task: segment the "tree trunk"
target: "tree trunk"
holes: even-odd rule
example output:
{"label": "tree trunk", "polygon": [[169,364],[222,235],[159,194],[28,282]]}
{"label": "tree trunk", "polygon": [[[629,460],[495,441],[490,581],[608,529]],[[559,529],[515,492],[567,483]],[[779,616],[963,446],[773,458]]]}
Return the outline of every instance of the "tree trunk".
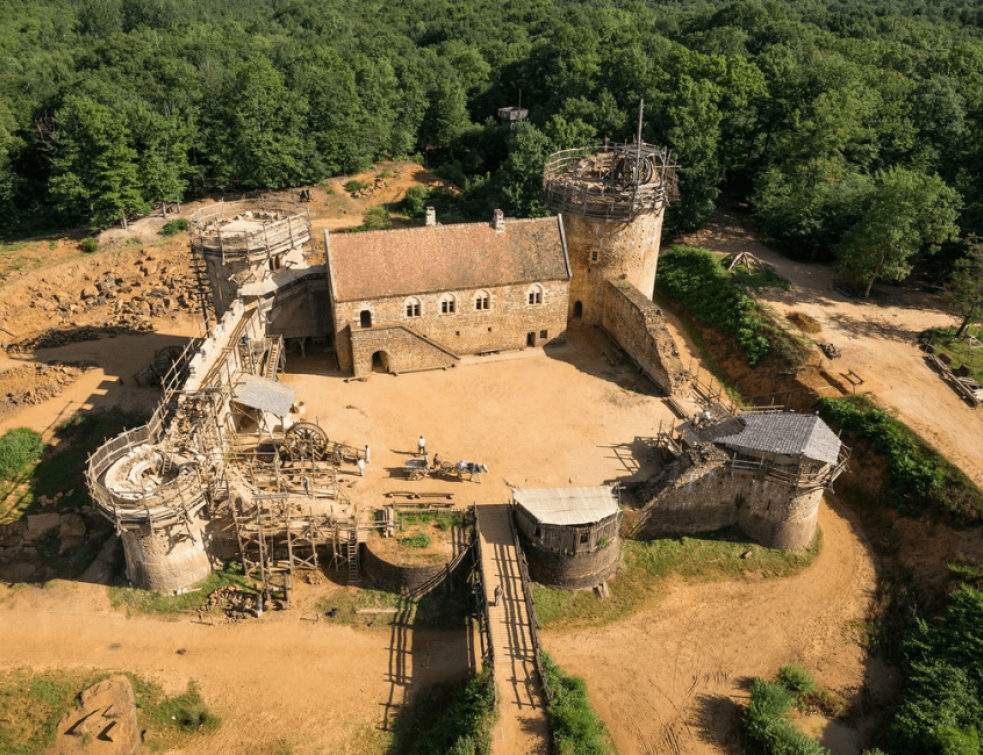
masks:
{"label": "tree trunk", "polygon": [[954,338],[958,339],[962,336],[968,327],[972,318],[972,315],[967,315],[963,320],[956,333],[955,334]]}
{"label": "tree trunk", "polygon": [[875,280],[875,277],[871,277],[867,285],[864,295],[864,300],[867,300],[872,289],[873,284]]}

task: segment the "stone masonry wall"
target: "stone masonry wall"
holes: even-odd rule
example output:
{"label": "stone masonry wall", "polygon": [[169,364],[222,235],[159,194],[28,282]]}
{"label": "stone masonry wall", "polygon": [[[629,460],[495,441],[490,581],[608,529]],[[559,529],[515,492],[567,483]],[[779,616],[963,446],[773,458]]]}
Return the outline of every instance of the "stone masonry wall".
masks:
{"label": "stone masonry wall", "polygon": [[653,537],[663,534],[691,534],[712,531],[736,524],[744,533],[766,547],[777,548],[805,547],[811,543],[815,534],[822,489],[796,491],[793,487],[759,476],[730,473],[725,453],[713,447],[702,447],[686,451],[644,487],[649,501],[644,505],[635,535],[640,538]]}
{"label": "stone masonry wall", "polygon": [[452,354],[403,326],[395,325],[352,330],[350,334],[353,365],[352,371],[355,376],[370,374],[373,369],[373,355],[378,352],[386,353],[386,370],[393,374],[417,370],[446,368],[454,365],[458,360],[457,356]]}
{"label": "stone masonry wall", "polygon": [[536,547],[527,538],[520,536],[521,543],[529,565],[530,576],[532,580],[541,584],[570,590],[591,588],[613,577],[617,570],[621,539],[616,536],[604,547],[596,549],[593,553],[569,555]]}
{"label": "stone masonry wall", "polygon": [[621,346],[653,381],[668,395],[672,395],[689,383],[690,375],[680,359],[676,344],[666,325],[660,309],[633,286],[624,282],[612,282],[607,283],[603,309],[602,326]]}
{"label": "stone masonry wall", "polygon": [[738,526],[745,533],[757,541],[774,548],[796,548],[810,545],[815,535],[819,508],[824,490],[820,488],[796,493],[791,488],[775,481],[745,476],[734,477],[744,482],[743,497],[738,506]]}
{"label": "stone masonry wall", "polygon": [[[569,283],[565,281],[545,281],[538,284],[521,284],[484,289],[424,294],[413,297],[395,297],[356,302],[336,303],[336,346],[340,369],[359,375],[371,370],[371,351],[367,362],[351,352],[353,343],[366,343],[365,337],[355,332],[367,330],[361,327],[361,312],[370,311],[372,326],[404,325],[438,343],[452,354],[463,355],[489,351],[522,349],[529,344],[529,333],[533,334],[533,345],[541,345],[565,338]],[[444,365],[443,359],[437,359],[434,348],[425,349],[418,344],[407,354],[388,353],[390,365],[398,365],[397,371],[406,371]],[[416,300],[420,307],[420,316],[407,317],[406,310],[410,300]],[[453,296],[454,312],[444,313],[440,302],[448,296]],[[486,294],[489,300],[489,310],[477,310],[475,301]],[[535,291],[541,294],[542,303],[529,305],[529,293]],[[404,336],[394,336],[406,343]]]}
{"label": "stone masonry wall", "polygon": [[466,555],[455,563],[451,561],[446,563],[423,566],[409,566],[393,563],[372,551],[371,540],[363,544],[362,563],[366,574],[373,584],[395,593],[404,594],[412,594],[417,592],[430,581],[445,573],[448,580],[463,577],[471,566],[472,559]]}
{"label": "stone masonry wall", "polygon": [[573,278],[570,289],[570,303],[569,318],[574,319],[576,302],[580,302],[582,307],[582,323],[599,325],[602,319],[607,281],[625,280],[636,287],[646,298],[651,298],[654,291],[664,212],[656,214],[643,215],[628,223],[595,221],[571,215],[563,215],[563,224]]}
{"label": "stone masonry wall", "polygon": [[188,538],[184,527],[174,527],[151,534],[149,528],[123,532],[121,536],[126,560],[126,572],[129,580],[143,589],[159,591],[171,591],[183,589],[191,586],[208,576],[212,571],[203,538],[204,520],[194,519],[189,527],[194,538]]}

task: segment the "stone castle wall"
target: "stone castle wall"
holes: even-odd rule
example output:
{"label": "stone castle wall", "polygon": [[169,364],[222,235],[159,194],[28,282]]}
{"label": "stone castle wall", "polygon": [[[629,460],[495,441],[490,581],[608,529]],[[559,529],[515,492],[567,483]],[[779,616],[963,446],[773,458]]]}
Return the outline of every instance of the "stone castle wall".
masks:
{"label": "stone castle wall", "polygon": [[398,594],[420,594],[422,589],[428,591],[434,587],[443,585],[452,580],[464,578],[472,566],[472,560],[466,552],[445,563],[421,566],[410,566],[393,563],[373,551],[370,540],[363,544],[362,563],[366,575],[373,584]]}
{"label": "stone castle wall", "polygon": [[747,535],[763,545],[773,548],[791,548],[808,546],[814,539],[823,489],[798,489],[760,475],[731,474],[726,454],[713,447],[705,446],[684,452],[646,485],[642,494],[646,499],[635,535],[642,539],[667,534],[693,534],[712,531],[736,525]]}
{"label": "stone castle wall", "polygon": [[609,281],[606,286],[601,326],[609,333],[652,380],[668,395],[672,395],[689,384],[691,376],[680,359],[674,339],[667,329],[661,310],[648,298],[631,285],[621,282]]}
{"label": "stone castle wall", "polygon": [[174,591],[183,589],[200,581],[211,573],[212,567],[207,553],[203,532],[206,521],[196,517],[190,524],[190,531],[182,525],[156,530],[152,535],[149,527],[123,531],[121,535],[126,561],[126,572],[128,580],[144,589],[159,591]]}
{"label": "stone castle wall", "polygon": [[587,324],[600,324],[603,317],[607,281],[625,280],[636,287],[643,296],[650,299],[654,291],[664,212],[639,216],[629,223],[596,221],[565,214],[563,224],[573,278],[570,288],[568,317],[575,320],[577,302],[581,304],[581,321]]}
{"label": "stone castle wall", "polygon": [[595,549],[592,553],[582,553],[570,555],[538,547],[530,542],[528,538],[520,535],[520,540],[529,566],[530,578],[537,583],[570,590],[591,588],[613,577],[618,569],[621,538],[616,535],[603,547]]}
{"label": "stone castle wall", "polygon": [[[451,355],[465,355],[489,351],[516,350],[528,346],[531,333],[533,345],[541,345],[565,338],[569,283],[565,281],[545,281],[538,284],[523,284],[472,290],[423,294],[413,297],[395,297],[365,301],[336,303],[336,346],[340,370],[360,375],[372,371],[371,355],[380,348],[368,351],[370,343],[386,346],[386,339],[390,339],[394,350],[387,353],[392,371],[409,371],[444,366],[454,360]],[[392,326],[403,326],[441,345],[449,354],[414,338]],[[412,298],[419,303],[421,315],[410,317],[406,313],[407,305]],[[385,327],[391,332],[387,335],[372,336],[365,333],[377,326]],[[454,312],[444,313],[441,301],[453,296]],[[370,313],[372,328],[363,328],[360,323],[363,310]],[[477,309],[475,300],[486,295],[489,301],[489,309]],[[541,293],[541,303],[529,304],[530,292]],[[406,352],[396,351],[397,347],[409,347]],[[353,353],[354,344],[359,344],[357,353]]]}

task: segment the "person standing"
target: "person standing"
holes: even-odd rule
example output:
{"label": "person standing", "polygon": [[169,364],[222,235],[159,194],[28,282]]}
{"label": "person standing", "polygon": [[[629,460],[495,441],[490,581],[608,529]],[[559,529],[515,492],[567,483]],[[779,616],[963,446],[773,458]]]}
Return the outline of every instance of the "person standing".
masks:
{"label": "person standing", "polygon": [[366,465],[365,459],[359,458],[357,464],[359,471],[359,475],[364,477],[364,473]]}
{"label": "person standing", "polygon": [[418,454],[423,457],[426,453],[426,441],[423,435],[420,435],[418,442]]}

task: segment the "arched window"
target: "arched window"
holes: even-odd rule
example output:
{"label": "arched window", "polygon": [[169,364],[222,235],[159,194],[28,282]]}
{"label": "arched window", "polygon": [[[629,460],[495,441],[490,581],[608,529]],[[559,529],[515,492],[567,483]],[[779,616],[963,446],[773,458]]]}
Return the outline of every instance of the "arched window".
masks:
{"label": "arched window", "polygon": [[490,310],[491,297],[488,291],[483,290],[476,293],[475,298],[475,311],[481,311]]}
{"label": "arched window", "polygon": [[448,314],[455,314],[457,310],[456,296],[450,294],[444,294],[440,300],[440,313],[445,315]]}
{"label": "arched window", "polygon": [[527,290],[527,301],[528,305],[539,305],[543,303],[544,299],[544,288],[539,284],[535,284]]}
{"label": "arched window", "polygon": [[405,316],[409,318],[420,317],[422,313],[422,306],[420,300],[415,297],[410,297],[405,300],[404,307]]}

